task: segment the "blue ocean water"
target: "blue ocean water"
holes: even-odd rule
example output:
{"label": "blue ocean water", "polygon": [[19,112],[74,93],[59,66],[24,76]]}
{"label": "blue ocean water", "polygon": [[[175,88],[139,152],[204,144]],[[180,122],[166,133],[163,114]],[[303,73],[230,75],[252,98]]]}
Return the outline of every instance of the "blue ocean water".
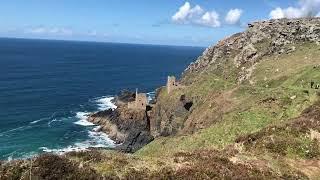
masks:
{"label": "blue ocean water", "polygon": [[202,52],[204,48],[188,47],[143,45],[83,42],[13,39],[2,38],[0,42],[0,159],[24,158],[44,152],[61,152],[92,147],[114,147],[113,142],[104,134],[93,131],[96,127],[84,120],[85,114],[113,107],[110,99],[122,89],[134,90],[136,88],[144,92],[152,92],[156,88],[165,84],[167,75],[174,75],[179,76],[189,63],[195,60]]}

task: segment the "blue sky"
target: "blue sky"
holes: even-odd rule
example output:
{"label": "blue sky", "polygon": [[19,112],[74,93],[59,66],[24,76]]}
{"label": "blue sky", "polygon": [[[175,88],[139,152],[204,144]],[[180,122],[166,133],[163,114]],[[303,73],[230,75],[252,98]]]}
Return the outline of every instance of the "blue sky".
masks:
{"label": "blue sky", "polygon": [[34,38],[56,39],[133,43],[178,45],[201,46],[207,46],[228,35],[244,30],[246,24],[251,21],[271,18],[315,16],[320,12],[320,0],[283,0],[279,1],[269,0],[227,0],[223,1],[213,0],[135,0],[27,0],[0,1],[0,37]]}

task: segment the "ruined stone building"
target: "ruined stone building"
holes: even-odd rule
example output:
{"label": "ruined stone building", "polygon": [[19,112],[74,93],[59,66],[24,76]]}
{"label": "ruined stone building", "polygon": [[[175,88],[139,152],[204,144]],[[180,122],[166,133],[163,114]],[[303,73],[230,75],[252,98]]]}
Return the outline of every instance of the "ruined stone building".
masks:
{"label": "ruined stone building", "polygon": [[137,89],[136,91],[136,95],[135,100],[136,101],[128,102],[128,107],[129,109],[140,110],[146,110],[146,108],[148,104],[148,99],[146,94],[144,93],[138,93]]}
{"label": "ruined stone building", "polygon": [[177,79],[173,76],[168,76],[167,84],[167,88],[168,94],[172,92],[173,90],[178,89],[182,87],[180,83],[175,80]]}

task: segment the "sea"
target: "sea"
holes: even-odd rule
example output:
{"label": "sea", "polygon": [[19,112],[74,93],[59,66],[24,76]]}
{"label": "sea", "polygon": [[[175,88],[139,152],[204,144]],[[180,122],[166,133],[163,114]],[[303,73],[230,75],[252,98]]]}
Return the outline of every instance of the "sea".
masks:
{"label": "sea", "polygon": [[125,89],[134,91],[137,87],[139,92],[146,92],[151,100],[153,98],[155,89],[166,84],[167,75],[180,76],[182,71],[203,52],[204,48],[198,47],[187,47],[152,45],[123,44],[111,43],[42,40],[0,38],[0,160],[7,160],[28,158],[43,153],[61,153],[84,150],[90,148],[113,148],[117,145],[104,133],[96,131],[98,127],[85,120],[90,113],[117,107],[112,103],[114,98],[121,90]]}

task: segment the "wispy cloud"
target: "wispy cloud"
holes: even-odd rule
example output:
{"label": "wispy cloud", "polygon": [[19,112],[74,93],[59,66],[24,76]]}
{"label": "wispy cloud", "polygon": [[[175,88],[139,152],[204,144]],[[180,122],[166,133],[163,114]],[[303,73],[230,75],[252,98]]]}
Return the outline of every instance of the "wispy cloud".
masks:
{"label": "wispy cloud", "polygon": [[295,6],[290,6],[286,8],[284,8],[278,7],[272,10],[269,15],[271,19],[290,18],[295,18],[308,17],[312,17],[320,15],[320,0],[299,0],[297,5]]}
{"label": "wispy cloud", "polygon": [[71,29],[58,27],[50,27],[38,26],[40,27],[35,27],[27,28],[23,31],[28,34],[43,35],[58,35],[67,36],[71,36],[73,35],[73,31]]}

